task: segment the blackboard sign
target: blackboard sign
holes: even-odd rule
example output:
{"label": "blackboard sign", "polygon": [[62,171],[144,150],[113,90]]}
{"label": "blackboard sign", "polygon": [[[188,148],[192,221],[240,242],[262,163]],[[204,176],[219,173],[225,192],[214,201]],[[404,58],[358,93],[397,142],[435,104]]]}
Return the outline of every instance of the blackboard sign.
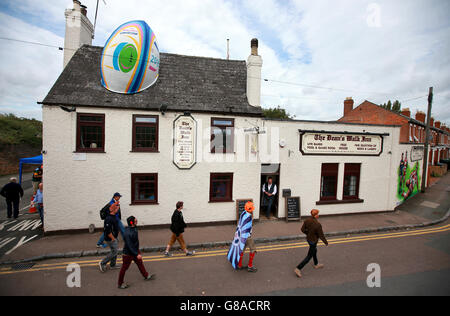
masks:
{"label": "blackboard sign", "polygon": [[244,212],[245,210],[245,206],[248,201],[253,202],[253,199],[238,199],[240,200],[236,200],[236,207],[237,219],[238,221],[243,211]]}
{"label": "blackboard sign", "polygon": [[286,220],[288,221],[297,220],[301,220],[300,205],[300,197],[287,197],[286,200]]}

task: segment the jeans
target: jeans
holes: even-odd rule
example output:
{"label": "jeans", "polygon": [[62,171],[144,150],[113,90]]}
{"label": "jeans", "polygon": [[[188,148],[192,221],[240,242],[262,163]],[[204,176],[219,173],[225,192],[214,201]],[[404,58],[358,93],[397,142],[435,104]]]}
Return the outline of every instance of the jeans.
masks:
{"label": "jeans", "polygon": [[111,250],[111,252],[103,259],[101,263],[102,265],[106,265],[109,261],[110,262],[110,266],[113,267],[117,264],[116,263],[118,252],[118,243],[117,239],[113,241],[106,241]]}
{"label": "jeans", "polygon": [[[13,214],[15,219],[18,217],[19,213],[19,199],[15,200],[6,199],[7,209],[7,217],[10,218]],[[14,213],[13,211],[14,209]]]}
{"label": "jeans", "polygon": [[43,226],[44,224],[44,209],[43,204],[38,204],[37,208],[39,213],[42,224]]}
{"label": "jeans", "polygon": [[308,243],[310,247],[308,253],[306,257],[297,267],[300,271],[313,257],[314,262],[314,266],[318,264],[317,253],[317,243],[313,243],[308,241]]}
{"label": "jeans", "polygon": [[132,261],[134,261],[137,265],[141,273],[144,278],[147,278],[149,274],[148,273],[145,268],[142,260],[138,260],[137,257],[135,257],[127,255],[123,255],[123,262],[119,275],[118,285],[119,287],[123,284],[126,271],[127,271],[130,266]]}
{"label": "jeans", "polygon": [[266,197],[267,201],[266,213],[266,217],[268,217],[269,218],[271,214],[272,207],[274,200],[274,198],[272,197]]}
{"label": "jeans", "polygon": [[[120,219],[119,221],[118,219],[118,224],[120,233],[121,233],[123,239],[125,229],[123,224]],[[99,244],[99,246],[104,244],[105,240],[105,238],[104,234],[102,234],[97,243],[98,246]]]}

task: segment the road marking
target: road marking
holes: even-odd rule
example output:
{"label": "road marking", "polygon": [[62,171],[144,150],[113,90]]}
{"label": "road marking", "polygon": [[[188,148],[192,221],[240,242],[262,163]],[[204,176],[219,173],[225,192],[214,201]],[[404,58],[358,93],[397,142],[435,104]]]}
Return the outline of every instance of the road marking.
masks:
{"label": "road marking", "polygon": [[440,204],[428,201],[425,201],[423,202],[419,205],[424,206],[430,208],[436,209],[437,208],[441,205]]}
{"label": "road marking", "polygon": [[5,255],[9,255],[10,254],[15,250],[21,246],[25,244],[35,238],[39,236],[37,235],[35,235],[26,240],[26,236],[21,237],[21,238],[17,244],[11,249],[7,252],[6,251]]}
{"label": "road marking", "polygon": [[40,219],[37,219],[33,220],[25,220],[21,221],[14,226],[8,229],[8,231],[17,231],[34,230],[41,226],[41,224],[42,224]]}
{"label": "road marking", "polygon": [[9,225],[15,222],[17,222],[17,220],[8,221],[10,220],[6,221],[0,224],[0,231],[4,229],[6,225]]}
{"label": "road marking", "polygon": [[8,238],[0,239],[0,249],[2,248],[9,243],[15,239],[17,238],[15,237],[10,237]]}
{"label": "road marking", "polygon": [[[409,231],[410,232],[401,232],[385,234],[369,235],[344,238],[337,238],[328,240],[330,245],[367,241],[406,237],[437,233],[450,231],[450,224],[444,226],[435,228]],[[0,269],[0,275],[4,275],[29,272],[44,271],[66,269],[67,265],[72,263],[76,263],[83,267],[94,267],[98,265],[98,259],[96,260],[90,260],[72,261],[59,263],[35,265],[32,269],[20,271],[13,271],[10,267]],[[181,254],[170,257],[164,257],[160,255],[154,256],[147,256],[143,257],[144,262],[153,262],[179,260],[187,260],[191,259],[212,257],[225,255],[228,253],[228,249],[224,250],[218,250],[196,253],[196,256],[189,257]],[[299,242],[287,244],[262,246],[257,249],[258,252],[264,252],[304,248],[308,247],[307,242]],[[117,261],[120,264],[122,261],[119,257]]]}

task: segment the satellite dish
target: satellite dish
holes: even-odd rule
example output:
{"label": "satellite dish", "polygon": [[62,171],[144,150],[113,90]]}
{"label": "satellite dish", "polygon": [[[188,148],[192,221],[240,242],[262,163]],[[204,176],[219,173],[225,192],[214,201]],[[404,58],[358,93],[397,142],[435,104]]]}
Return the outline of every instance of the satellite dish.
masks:
{"label": "satellite dish", "polygon": [[105,44],[102,54],[101,63],[101,83],[107,89],[113,92],[125,94],[132,94],[140,92],[150,87],[157,81],[159,74],[160,55],[154,32],[150,28],[145,21],[131,21],[123,24],[115,30]]}

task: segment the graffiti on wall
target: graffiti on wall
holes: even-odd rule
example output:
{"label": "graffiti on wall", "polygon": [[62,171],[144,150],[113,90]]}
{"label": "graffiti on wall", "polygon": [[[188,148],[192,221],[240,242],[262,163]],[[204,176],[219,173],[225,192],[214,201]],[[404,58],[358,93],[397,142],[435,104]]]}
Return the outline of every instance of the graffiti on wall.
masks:
{"label": "graffiti on wall", "polygon": [[404,152],[402,154],[398,171],[398,182],[397,197],[400,202],[402,202],[410,198],[418,193],[420,189],[420,165],[419,161],[408,163],[408,151]]}

